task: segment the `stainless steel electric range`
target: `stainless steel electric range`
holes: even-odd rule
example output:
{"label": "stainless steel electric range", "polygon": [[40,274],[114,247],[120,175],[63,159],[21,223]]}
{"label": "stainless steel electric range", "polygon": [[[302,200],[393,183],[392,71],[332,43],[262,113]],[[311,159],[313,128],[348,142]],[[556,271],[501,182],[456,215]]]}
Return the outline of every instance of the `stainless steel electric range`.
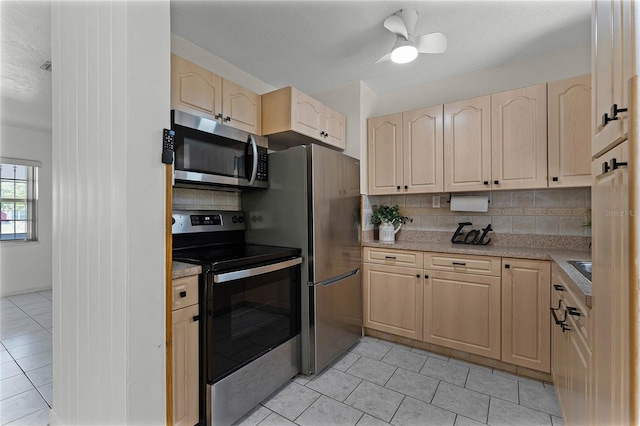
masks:
{"label": "stainless steel electric range", "polygon": [[230,425],[300,371],[301,283],[301,249],[249,244],[244,243],[245,217],[242,211],[173,211],[173,260],[201,265],[203,271],[199,278],[200,332],[200,382],[201,422],[210,425]]}

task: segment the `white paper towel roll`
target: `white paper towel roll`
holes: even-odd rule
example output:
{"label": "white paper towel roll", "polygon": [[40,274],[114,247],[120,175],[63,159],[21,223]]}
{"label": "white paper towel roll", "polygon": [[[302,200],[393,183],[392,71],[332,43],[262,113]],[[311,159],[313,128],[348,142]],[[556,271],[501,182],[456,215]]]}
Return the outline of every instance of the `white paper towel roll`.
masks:
{"label": "white paper towel roll", "polygon": [[489,201],[488,196],[481,196],[459,195],[452,195],[450,202],[450,210],[453,211],[478,212],[488,212],[488,205]]}

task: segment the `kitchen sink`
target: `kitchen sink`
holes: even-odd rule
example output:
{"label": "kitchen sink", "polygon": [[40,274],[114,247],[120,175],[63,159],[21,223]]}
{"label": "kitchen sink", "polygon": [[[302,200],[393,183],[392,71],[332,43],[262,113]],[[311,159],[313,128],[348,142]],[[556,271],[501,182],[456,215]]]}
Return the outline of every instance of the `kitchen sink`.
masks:
{"label": "kitchen sink", "polygon": [[590,281],[592,280],[592,262],[590,261],[585,261],[571,260],[567,262],[570,264],[579,272]]}

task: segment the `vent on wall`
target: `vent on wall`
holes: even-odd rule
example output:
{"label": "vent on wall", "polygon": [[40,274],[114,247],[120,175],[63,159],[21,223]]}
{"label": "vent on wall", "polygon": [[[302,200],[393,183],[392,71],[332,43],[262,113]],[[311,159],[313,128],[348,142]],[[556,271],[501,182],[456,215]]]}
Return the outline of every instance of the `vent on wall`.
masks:
{"label": "vent on wall", "polygon": [[40,69],[51,72],[52,68],[52,64],[51,61],[45,61],[40,67]]}

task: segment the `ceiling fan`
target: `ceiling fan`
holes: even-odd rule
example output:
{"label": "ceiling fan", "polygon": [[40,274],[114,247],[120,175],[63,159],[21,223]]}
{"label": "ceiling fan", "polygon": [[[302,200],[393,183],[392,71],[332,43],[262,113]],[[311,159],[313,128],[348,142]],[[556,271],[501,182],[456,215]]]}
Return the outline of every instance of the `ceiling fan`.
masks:
{"label": "ceiling fan", "polygon": [[376,63],[391,60],[396,63],[407,63],[413,61],[417,57],[419,53],[443,53],[447,48],[447,39],[444,34],[437,32],[422,35],[417,37],[413,35],[418,17],[418,13],[416,9],[410,8],[406,8],[398,11],[386,18],[383,24],[385,28],[396,35],[396,41],[391,52],[380,58]]}

